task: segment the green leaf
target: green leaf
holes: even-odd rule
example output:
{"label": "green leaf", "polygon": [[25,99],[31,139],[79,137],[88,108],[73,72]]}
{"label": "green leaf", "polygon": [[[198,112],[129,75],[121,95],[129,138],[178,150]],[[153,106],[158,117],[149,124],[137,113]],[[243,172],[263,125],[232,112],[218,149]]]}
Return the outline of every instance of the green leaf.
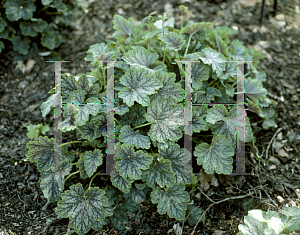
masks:
{"label": "green leaf", "polygon": [[19,54],[23,55],[27,55],[29,51],[30,47],[30,44],[31,40],[27,37],[26,37],[22,39],[21,38],[20,36],[14,36],[14,38],[12,40],[13,46],[13,50],[18,52]]}
{"label": "green leaf", "polygon": [[253,101],[248,98],[244,99],[246,100],[248,107],[249,110],[256,113],[260,115],[261,113],[261,107],[259,106],[259,102],[260,101],[256,100]]}
{"label": "green leaf", "polygon": [[226,62],[225,70],[224,73],[219,76],[221,80],[227,80],[229,76],[233,78],[237,79],[237,67],[235,62]]}
{"label": "green leaf", "polygon": [[27,1],[23,0],[9,0],[4,4],[4,8],[6,8],[6,10],[5,12],[8,19],[8,20],[13,21],[17,21],[20,19],[28,20],[32,18],[33,16],[33,12],[37,11],[36,10],[36,7],[34,3],[34,1],[30,0]]}
{"label": "green leaf", "polygon": [[62,103],[63,103],[67,102],[65,101],[69,96],[71,92],[78,89],[75,77],[71,75],[62,74],[61,77],[61,82],[62,80],[61,87]]}
{"label": "green leaf", "polygon": [[97,138],[101,136],[106,136],[106,131],[107,121],[105,116],[101,114],[92,119],[91,122],[87,122],[83,125],[77,128],[80,133],[82,138],[87,139],[90,141],[94,141]]}
{"label": "green leaf", "polygon": [[191,159],[191,155],[188,151],[184,151],[184,148],[180,149],[180,147],[178,144],[174,144],[165,149],[158,149],[160,156],[158,157],[169,160],[171,162],[170,169],[170,170],[176,174],[175,177],[175,182],[176,184],[180,183],[187,184],[191,182],[191,178],[192,168],[188,163]]}
{"label": "green leaf", "polygon": [[150,154],[146,153],[141,150],[135,152],[133,149],[134,144],[124,145],[126,144],[120,145],[122,144],[118,143],[117,142],[115,152],[116,150],[116,155],[115,159],[116,163],[116,170],[121,173],[126,177],[128,176],[130,178],[136,180],[141,178],[142,171],[140,170],[145,170],[149,168],[150,163],[152,162],[153,158]]}
{"label": "green leaf", "polygon": [[235,155],[234,154],[234,149],[230,143],[225,136],[221,135],[215,135],[212,140],[212,144],[203,143],[196,146],[194,154],[197,158],[197,164],[202,165],[205,170],[205,173],[209,174],[213,174],[215,172],[218,174],[230,174],[233,168],[232,166],[233,160],[231,156]]}
{"label": "green leaf", "polygon": [[167,159],[161,159],[158,154],[153,154],[154,158],[153,162],[152,163],[147,170],[143,171],[142,180],[147,183],[149,187],[153,188],[156,186],[156,182],[160,187],[169,187],[173,185],[174,185],[175,181],[174,177],[175,173],[170,170],[171,165],[171,161]]}
{"label": "green leaf", "polygon": [[95,117],[92,118],[91,123],[94,128],[95,136],[95,138],[102,136],[104,136],[104,138],[107,134],[107,116],[103,114],[100,114]]}
{"label": "green leaf", "polygon": [[[87,55],[85,58],[86,61],[90,61],[92,65],[96,66],[96,62],[98,62],[99,64],[100,58],[99,58],[101,55],[102,59],[100,60],[105,61],[110,61],[114,57],[116,53],[110,50],[109,46],[102,42],[103,43],[100,43],[94,44],[90,46],[88,52],[87,50]],[[100,64],[101,64],[102,67],[102,61]]]}
{"label": "green leaf", "polygon": [[164,31],[160,29],[157,29],[157,30],[147,33],[143,36],[143,40],[140,41],[135,44],[145,46],[149,44],[154,41],[157,37],[157,34],[159,34]]}
{"label": "green leaf", "polygon": [[265,119],[262,125],[263,129],[267,130],[268,129],[272,127],[278,128],[277,127],[276,118],[277,120],[278,116],[276,112],[273,108],[263,108],[262,111],[261,116],[263,116],[267,118],[266,121]]}
{"label": "green leaf", "polygon": [[181,33],[183,34],[184,33],[191,35],[195,34],[195,33],[204,28],[208,26],[213,25],[213,23],[207,22],[198,22],[200,23],[196,23],[189,25],[188,25],[181,29]]}
{"label": "green leaf", "polygon": [[110,179],[111,179],[112,184],[124,193],[128,193],[130,190],[132,182],[134,182],[134,180],[129,178],[122,175],[116,174],[112,174]]}
{"label": "green leaf", "polygon": [[47,98],[47,101],[43,102],[42,103],[40,107],[41,108],[42,116],[45,117],[51,110],[51,108],[55,106],[55,99],[57,95],[58,94],[53,94]]}
{"label": "green leaf", "polygon": [[161,71],[158,71],[153,74],[158,80],[162,82],[163,86],[157,91],[154,92],[156,93],[150,96],[150,100],[152,101],[156,99],[166,98],[170,98],[175,102],[173,103],[178,103],[184,99],[184,91],[179,83],[175,83],[176,79],[176,74],[174,73],[165,73]]}
{"label": "green leaf", "polygon": [[53,1],[54,0],[42,0],[42,4],[45,5],[43,6],[51,4]]}
{"label": "green leaf", "polygon": [[208,109],[207,106],[194,106],[192,109],[192,121],[191,125],[192,127],[192,131],[198,133],[202,131],[207,131],[209,128],[206,121],[204,119],[206,115],[207,109]]}
{"label": "green leaf", "polygon": [[80,172],[80,175],[82,179],[84,179],[88,178],[87,172],[85,168],[84,160],[81,156],[80,158],[76,164],[76,166]]}
{"label": "green leaf", "polygon": [[245,95],[251,99],[254,103],[257,100],[263,101],[266,97],[267,93],[267,91],[264,87],[263,89],[262,83],[260,80],[256,79],[251,79],[250,77],[245,79]]}
{"label": "green leaf", "polygon": [[63,121],[64,122],[59,123],[59,124],[58,128],[63,132],[71,131],[76,129],[75,120],[75,118],[71,116],[70,116]]}
{"label": "green leaf", "polygon": [[[115,106],[115,113],[121,116],[124,115],[124,114],[129,112],[129,107],[125,104],[119,106]],[[135,107],[134,105],[133,107]]]}
{"label": "green leaf", "polygon": [[245,55],[244,57],[245,52],[245,48],[242,43],[238,40],[234,40],[231,44],[230,49],[231,55],[234,61],[235,60],[245,60]]}
{"label": "green leaf", "polygon": [[241,234],[246,235],[259,235],[264,234],[265,226],[259,221],[255,218],[249,215],[247,216],[245,216],[244,219],[245,225],[241,224],[238,227],[241,232]]}
{"label": "green leaf", "polygon": [[28,132],[25,134],[31,139],[35,139],[39,137],[39,132],[37,128],[37,125],[35,125],[29,124],[28,126],[22,125],[26,127]]}
{"label": "green leaf", "polygon": [[235,91],[234,87],[228,84],[226,86],[226,93],[231,97],[235,96],[234,95],[234,91]]}
{"label": "green leaf", "polygon": [[212,87],[208,87],[205,94],[204,93],[200,94],[202,93],[197,93],[197,103],[202,104],[206,104],[211,103],[211,101],[215,100],[215,96],[217,96],[221,97],[222,95],[220,90],[216,88]]}
{"label": "green leaf", "polygon": [[118,39],[121,36],[132,37],[130,36],[136,37],[138,34],[139,26],[136,25],[133,18],[131,17],[127,20],[123,17],[121,15],[115,14],[114,17],[113,24],[113,28],[115,31],[113,35],[112,36]]}
{"label": "green leaf", "polygon": [[[25,157],[27,157],[29,161],[37,163],[37,167],[40,172],[49,170],[50,168],[54,166],[54,147],[55,139],[53,138],[49,139],[46,135],[45,137],[40,136],[38,141],[30,141],[30,142],[26,144],[28,146],[29,150]],[[55,153],[59,154],[61,153],[57,152]]]}
{"label": "green leaf", "polygon": [[43,19],[38,19],[37,21],[31,22],[22,22],[20,23],[20,27],[21,31],[24,36],[29,36],[33,37],[37,36],[39,32],[43,32],[43,30],[47,28],[47,22],[42,20]]}
{"label": "green leaf", "polygon": [[145,116],[148,122],[153,123],[149,132],[148,133],[152,141],[157,141],[165,144],[167,140],[176,141],[182,137],[182,132],[179,127],[184,125],[184,120],[183,109],[182,105],[175,105],[170,98],[164,98],[159,100],[154,100],[148,108]]}
{"label": "green leaf", "polygon": [[120,208],[118,206],[114,212],[114,216],[110,218],[110,223],[111,227],[120,231],[121,231],[125,230],[126,226],[127,225],[129,221],[126,211],[125,211]]}
{"label": "green leaf", "polygon": [[148,136],[141,135],[139,132],[139,130],[135,131],[134,131],[129,127],[131,126],[126,125],[121,128],[121,133],[119,136],[119,141],[124,142],[124,144],[134,144],[136,147],[137,148],[149,149],[150,147],[150,140]]}
{"label": "green leaf", "polygon": [[75,157],[74,153],[70,151],[68,151],[68,146],[62,146],[62,149],[63,155],[65,158],[67,162],[72,163],[74,161]]}
{"label": "green leaf", "polygon": [[2,33],[7,25],[7,23],[1,16],[0,18],[0,33]]}
{"label": "green leaf", "polygon": [[220,36],[216,34],[215,36],[218,48],[219,48],[219,52],[223,54],[224,56],[229,57],[230,57],[229,50],[228,52],[228,47],[226,43],[227,42],[224,42]]}
{"label": "green leaf", "polygon": [[63,192],[64,188],[65,181],[64,178],[65,175],[70,173],[72,167],[73,166],[69,163],[64,162],[62,168],[63,171],[54,172],[53,170],[49,170],[45,172],[42,173],[42,178],[40,184],[41,189],[44,195],[47,199],[49,203],[56,202],[60,200],[61,192]]}
{"label": "green leaf", "polygon": [[204,53],[199,53],[199,57],[203,62],[205,64],[212,65],[212,68],[217,74],[219,77],[225,70],[225,62],[227,62],[225,56],[210,48],[204,48],[202,52]]}
{"label": "green leaf", "polygon": [[256,73],[256,78],[261,81],[264,82],[266,81],[266,73],[263,71],[258,71],[257,75]]}
{"label": "green leaf", "polygon": [[125,74],[125,75],[120,78],[120,82],[125,86],[118,94],[120,98],[123,98],[123,101],[130,107],[134,105],[134,101],[136,101],[142,105],[143,106],[149,106],[150,104],[150,100],[149,95],[154,94],[156,89],[157,90],[163,86],[161,82],[155,77],[152,75],[148,73],[146,69],[140,69],[136,70],[130,69]]}
{"label": "green leaf", "polygon": [[0,54],[5,47],[4,43],[1,41],[0,42]]}
{"label": "green leaf", "polygon": [[102,165],[103,161],[103,155],[99,149],[95,149],[92,153],[92,151],[86,151],[84,157],[84,164],[88,177],[91,177],[96,171],[98,166]]}
{"label": "green leaf", "polygon": [[182,47],[186,42],[181,35],[178,34],[174,32],[170,32],[160,37],[160,40],[166,43],[166,47],[171,50],[177,51],[181,49]]}
{"label": "green leaf", "polygon": [[40,133],[44,135],[46,134],[46,131],[47,133],[50,129],[50,128],[46,123],[45,125],[41,124]]}
{"label": "green leaf", "polygon": [[[76,112],[75,114],[76,124],[77,126],[81,126],[84,125],[89,118],[90,113],[94,116],[98,114],[100,110],[98,106],[96,105],[92,106],[88,105],[82,106],[77,105],[73,107]],[[72,91],[69,96],[69,97],[66,101],[66,103],[83,104],[85,103],[85,98],[86,92],[81,89],[77,89],[79,90]],[[100,104],[100,100],[96,98],[90,98],[86,100],[86,103],[96,104]]]}
{"label": "green leaf", "polygon": [[187,208],[186,202],[190,201],[190,197],[188,192],[184,191],[185,187],[184,185],[180,184],[179,185],[175,185],[172,187],[168,188],[163,191],[158,187],[157,187],[152,191],[150,195],[152,203],[158,204],[157,209],[158,207],[158,213],[162,215],[167,213],[170,218],[174,218],[178,220],[184,220],[185,218],[185,211]]}
{"label": "green leaf", "polygon": [[70,186],[70,190],[65,191],[62,195],[62,200],[58,202],[58,206],[54,212],[63,218],[70,218],[69,227],[73,228],[77,234],[82,235],[89,231],[92,225],[98,220],[104,220],[106,216],[106,210],[105,208],[108,204],[108,199],[104,195],[105,191],[96,187],[91,187],[85,191],[80,183]]}
{"label": "green leaf", "polygon": [[133,50],[129,50],[123,57],[123,60],[128,64],[134,68],[143,68],[147,70],[148,72],[153,73],[158,70],[162,70],[165,71],[167,66],[163,63],[156,63],[157,58],[158,60],[159,55],[156,53],[152,53],[145,49],[145,48],[138,46],[132,46]]}
{"label": "green leaf", "polygon": [[295,231],[295,230],[298,231],[300,230],[300,208],[296,207],[297,206],[293,206],[291,207],[284,207],[279,211],[282,215],[283,214],[288,217],[285,227],[288,233]]}
{"label": "green leaf", "polygon": [[[9,34],[9,30],[5,30],[1,33],[0,34],[0,38],[7,39],[8,39]],[[1,49],[4,49],[4,45],[3,48]]]}
{"label": "green leaf", "polygon": [[[188,224],[193,227],[194,226],[195,226],[202,215],[203,213],[203,209],[193,205],[189,205],[187,207],[188,209],[188,213],[191,213],[188,218]],[[204,215],[201,220],[204,224],[205,219],[204,221]]]}
{"label": "green leaf", "polygon": [[52,49],[59,47],[61,43],[65,42],[65,40],[59,32],[54,30],[49,30],[46,32],[42,33],[41,42],[42,45],[50,50],[54,50]]}
{"label": "green leaf", "polygon": [[[231,108],[230,113],[225,106],[213,106],[213,108],[208,110],[206,121],[214,125],[212,128],[213,134],[218,134],[225,135],[228,140],[235,146],[237,141],[237,139],[246,142],[250,142],[252,138],[252,130],[251,130],[249,118],[246,116],[244,122],[244,115],[237,115],[237,110],[236,106]],[[244,113],[239,106],[238,108],[239,113]],[[239,134],[237,137],[237,130],[239,129],[238,134]],[[245,125],[245,131],[243,130]]]}
{"label": "green leaf", "polygon": [[134,187],[131,187],[130,191],[128,193],[124,193],[124,197],[130,199],[134,202],[138,204],[142,203],[146,198],[146,194],[144,190],[138,189]]}
{"label": "green leaf", "polygon": [[187,7],[183,5],[180,5],[179,8],[181,10],[181,14],[184,16],[186,16],[190,14],[190,13]]}
{"label": "green leaf", "polygon": [[194,89],[199,90],[202,86],[202,81],[207,81],[209,78],[209,66],[206,65],[200,62],[195,62],[191,64],[191,69],[192,75],[191,73],[192,82],[192,86]]}
{"label": "green leaf", "polygon": [[136,104],[128,109],[130,111],[121,116],[120,124],[124,125],[128,125],[132,124],[133,126],[137,126],[141,125],[146,122],[146,118],[144,116],[146,112],[146,108],[138,104]]}

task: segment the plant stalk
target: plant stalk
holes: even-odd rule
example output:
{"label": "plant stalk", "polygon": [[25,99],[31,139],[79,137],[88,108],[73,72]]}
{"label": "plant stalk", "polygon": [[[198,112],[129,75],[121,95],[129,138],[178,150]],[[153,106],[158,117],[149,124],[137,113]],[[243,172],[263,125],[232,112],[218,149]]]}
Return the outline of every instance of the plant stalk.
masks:
{"label": "plant stalk", "polygon": [[132,127],[133,130],[141,127],[147,126],[153,124],[151,123],[147,123],[133,128]]}
{"label": "plant stalk", "polygon": [[185,57],[188,51],[188,50],[190,43],[192,35],[192,33],[189,37],[187,46],[185,52],[184,57]]}

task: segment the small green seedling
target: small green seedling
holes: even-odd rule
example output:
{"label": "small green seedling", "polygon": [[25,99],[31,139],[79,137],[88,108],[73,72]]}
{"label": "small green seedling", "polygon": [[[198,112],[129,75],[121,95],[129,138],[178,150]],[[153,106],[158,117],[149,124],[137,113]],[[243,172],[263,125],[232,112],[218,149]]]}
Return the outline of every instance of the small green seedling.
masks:
{"label": "small green seedling", "polygon": [[39,136],[42,134],[43,135],[45,135],[50,129],[48,125],[47,124],[45,125],[41,124],[33,125],[31,123],[27,126],[23,124],[23,126],[27,128],[28,132],[26,134],[32,141],[33,139],[37,141]]}

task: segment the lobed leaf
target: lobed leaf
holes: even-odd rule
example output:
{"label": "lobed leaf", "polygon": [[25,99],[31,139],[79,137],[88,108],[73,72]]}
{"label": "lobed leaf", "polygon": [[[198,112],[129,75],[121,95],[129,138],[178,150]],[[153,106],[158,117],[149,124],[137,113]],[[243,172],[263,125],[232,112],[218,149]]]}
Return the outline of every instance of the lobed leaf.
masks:
{"label": "lobed leaf", "polygon": [[183,100],[184,96],[184,91],[179,83],[175,83],[176,79],[176,74],[174,73],[165,73],[161,71],[156,71],[153,75],[164,85],[156,91],[154,92],[156,93],[150,96],[150,100],[152,101],[156,99],[167,98],[171,98],[175,104]]}
{"label": "lobed leaf", "polygon": [[147,70],[148,72],[153,73],[158,70],[162,70],[164,71],[166,70],[166,66],[164,63],[160,64],[155,63],[159,56],[158,54],[149,52],[149,51],[142,47],[138,46],[132,46],[133,49],[128,51],[123,57],[123,60],[128,64],[134,68],[143,68]]}
{"label": "lobed leaf", "polygon": [[157,141],[165,144],[167,140],[176,141],[182,137],[182,133],[179,127],[184,125],[183,109],[182,105],[174,105],[170,98],[165,98],[158,100],[154,100],[148,108],[145,116],[148,122],[153,123],[150,130],[148,134],[152,141]]}
{"label": "lobed leaf", "polygon": [[91,187],[85,191],[80,183],[70,186],[70,190],[65,191],[62,195],[62,200],[58,202],[58,206],[54,212],[63,218],[70,218],[69,227],[74,229],[77,234],[82,235],[89,231],[92,226],[98,221],[103,221],[107,216],[105,207],[109,204],[108,200],[105,196],[105,191],[96,187]]}
{"label": "lobed leaf", "polygon": [[183,184],[178,184],[166,189],[162,191],[159,187],[157,187],[152,191],[150,195],[152,203],[158,204],[157,209],[158,207],[158,213],[162,215],[167,213],[170,218],[174,218],[178,220],[184,220],[185,218],[185,211],[187,208],[186,202],[190,201],[190,197],[188,192],[184,191],[185,187]]}
{"label": "lobed leaf", "polygon": [[131,180],[132,179],[136,180],[141,178],[142,172],[141,170],[145,170],[149,168],[150,163],[152,162],[153,158],[151,155],[140,150],[136,152],[133,149],[133,144],[125,145],[126,144],[120,145],[122,144],[118,143],[117,142],[115,152],[116,150],[116,155],[115,159],[116,163],[116,170],[121,173],[126,177],[128,176]]}
{"label": "lobed leaf", "polygon": [[21,22],[20,24],[20,28],[23,35],[26,36],[36,37],[40,31],[40,33],[42,32],[46,29],[48,25],[47,22],[41,19],[37,19],[37,21],[29,22]]}
{"label": "lobed leaf", "polygon": [[171,161],[167,159],[162,159],[158,154],[154,154],[154,159],[152,163],[147,170],[143,171],[142,178],[142,179],[145,183],[146,181],[148,186],[152,188],[156,187],[156,183],[161,187],[169,187],[173,185],[174,185],[175,181],[174,176],[175,178],[175,174],[174,172],[170,170],[171,165]]}
{"label": "lobed leaf", "polygon": [[225,62],[227,62],[226,58],[221,54],[214,50],[210,48],[206,48],[202,50],[203,53],[201,53],[200,52],[199,57],[203,62],[205,64],[212,65],[212,68],[217,74],[219,76],[222,74],[225,69]]}
{"label": "lobed leaf", "polygon": [[33,16],[33,12],[37,11],[36,10],[36,7],[33,0],[26,0],[28,1],[22,0],[8,0],[4,5],[6,15],[9,21],[17,21],[20,19],[28,20],[32,18]]}
{"label": "lobed leaf", "polygon": [[213,25],[213,23],[207,22],[198,22],[200,23],[196,23],[189,25],[188,25],[181,29],[181,33],[183,34],[184,33],[191,35],[195,34],[195,33],[204,28],[208,26]]}
{"label": "lobed leaf", "polygon": [[231,156],[235,155],[234,154],[234,149],[231,143],[227,140],[225,136],[221,135],[217,135],[213,137],[212,144],[203,143],[196,146],[194,154],[197,158],[197,164],[202,165],[205,170],[206,174],[212,174],[215,172],[218,174],[230,174],[232,171],[232,166],[233,160]]}
{"label": "lobed leaf", "polygon": [[150,140],[148,136],[141,135],[139,132],[139,130],[135,131],[134,131],[130,128],[131,127],[127,125],[122,127],[120,133],[121,133],[119,136],[119,141],[124,142],[124,144],[128,145],[129,144],[134,144],[136,147],[137,148],[149,149],[150,147]]}
{"label": "lobed leaf", "polygon": [[186,42],[181,35],[178,34],[174,32],[170,32],[160,37],[160,40],[166,43],[167,48],[171,50],[176,51],[180,50],[182,47]]}
{"label": "lobed leaf", "polygon": [[143,106],[149,106],[150,104],[150,100],[149,95],[154,94],[156,89],[157,90],[163,86],[161,82],[155,77],[154,76],[147,73],[147,70],[143,69],[133,70],[131,69],[125,73],[125,75],[120,78],[120,82],[125,86],[118,94],[120,98],[123,98],[123,100],[129,107],[133,106],[135,100]]}
{"label": "lobed leaf", "polygon": [[89,177],[90,177],[95,173],[98,166],[102,165],[103,161],[103,155],[99,149],[95,149],[92,153],[92,151],[86,151],[84,157],[84,165],[86,172],[88,176]]}

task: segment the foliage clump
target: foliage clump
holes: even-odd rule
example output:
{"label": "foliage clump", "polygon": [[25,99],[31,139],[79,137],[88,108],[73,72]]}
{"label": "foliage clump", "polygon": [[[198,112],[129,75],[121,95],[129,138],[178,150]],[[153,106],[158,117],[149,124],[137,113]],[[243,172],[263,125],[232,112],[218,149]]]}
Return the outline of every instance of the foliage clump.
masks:
{"label": "foliage clump", "polygon": [[88,4],[88,0],[73,0],[69,1],[61,0],[3,0],[0,4],[1,7],[0,12],[0,55],[6,46],[10,51],[10,47],[12,44],[12,50],[18,53],[18,57],[14,57],[20,59],[28,54],[38,51],[38,47],[43,47],[51,51],[60,46],[65,40],[60,32],[60,27],[65,26],[71,26],[74,17],[78,16],[82,11],[87,12]]}
{"label": "foliage clump", "polygon": [[[238,32],[227,27],[213,27],[213,23],[205,22],[181,21],[181,28],[175,27],[175,21],[172,16],[164,14],[156,19],[153,12],[137,25],[133,18],[126,19],[119,15],[114,16],[113,24],[115,41],[110,40],[92,45],[87,52],[86,60],[96,68],[88,74],[62,75],[62,102],[69,105],[63,107],[63,122],[58,126],[62,131],[70,133],[79,140],[62,144],[61,167],[55,166],[55,151],[54,138],[40,137],[39,141],[32,141],[27,144],[30,150],[27,155],[30,161],[35,161],[42,176],[41,188],[49,203],[58,202],[56,212],[59,216],[69,218],[71,227],[79,234],[83,234],[91,228],[97,230],[108,224],[117,230],[124,230],[129,220],[127,212],[137,212],[140,203],[150,198],[152,203],[157,204],[158,213],[179,220],[184,220],[191,204],[189,191],[195,184],[192,172],[202,167],[207,174],[232,174],[237,140],[242,140],[249,144],[257,157],[260,157],[256,148],[251,126],[251,117],[256,116],[266,119],[272,119],[272,115],[266,115],[270,101],[266,97],[267,91],[261,85],[265,78],[265,73],[256,69],[259,59],[263,58],[262,54],[253,49],[244,47],[241,42],[228,38]],[[191,67],[192,89],[192,120],[189,135],[193,135],[192,140],[194,147],[192,153],[184,148],[183,140],[184,126],[184,107],[187,97],[185,93],[185,66],[180,61],[193,61]],[[112,134],[107,126],[107,114],[115,111],[114,118],[115,165],[107,181],[96,181],[99,172],[105,172],[105,167],[108,137]],[[221,104],[236,103],[237,65],[229,60],[247,60],[245,68],[245,116],[237,117],[237,106],[227,106]],[[57,94],[53,93],[41,106],[42,114],[46,116],[54,105]],[[80,175],[79,182],[65,191],[65,181],[75,174]],[[113,66],[108,61],[114,61],[114,79],[107,79],[106,73]],[[67,150],[76,143],[82,143],[82,152],[75,152],[75,148]],[[114,82],[114,97],[107,93],[107,88]],[[193,169],[189,163],[194,156],[198,165]],[[245,135],[236,134],[237,128],[245,129]],[[273,127],[274,123],[268,121],[267,128]],[[191,215],[199,217],[199,210]],[[181,7],[185,15],[188,9]],[[191,219],[188,223],[193,224],[195,219]],[[115,108],[108,105],[114,102]],[[211,103],[220,104],[212,107]],[[90,183],[85,184],[90,177]],[[71,172],[76,167],[77,171]]]}

